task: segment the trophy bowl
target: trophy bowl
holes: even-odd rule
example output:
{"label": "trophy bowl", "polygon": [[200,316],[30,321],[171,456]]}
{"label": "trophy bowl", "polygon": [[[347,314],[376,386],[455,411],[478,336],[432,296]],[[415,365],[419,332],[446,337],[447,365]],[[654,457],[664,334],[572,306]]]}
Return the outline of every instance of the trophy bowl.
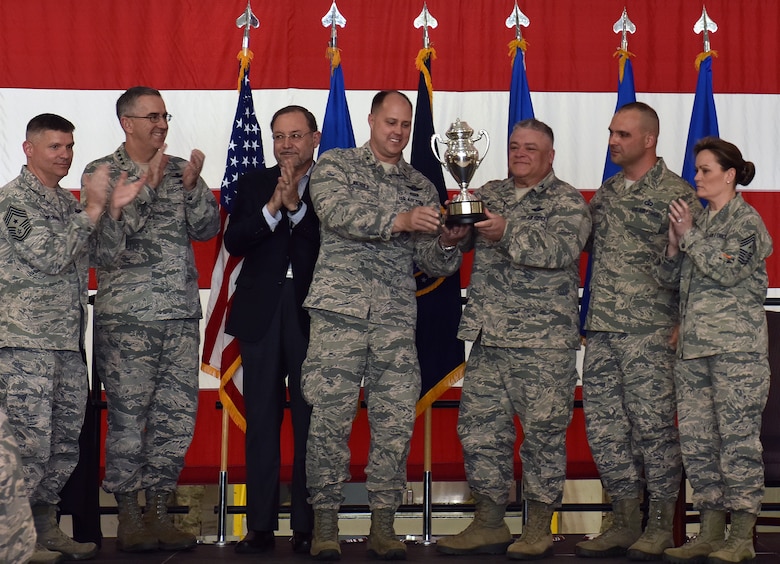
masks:
{"label": "trophy bowl", "polygon": [[[486,219],[483,203],[478,197],[468,191],[468,186],[490,145],[489,137],[486,131],[480,130],[477,137],[473,138],[474,130],[465,122],[458,118],[451,125],[446,133],[447,141],[442,140],[438,134],[434,134],[431,138],[431,148],[438,161],[448,170],[458,184],[460,191],[451,200],[447,208],[447,224],[472,224]],[[473,144],[484,137],[486,144],[482,158]],[[440,156],[438,144],[447,145],[446,151]]]}

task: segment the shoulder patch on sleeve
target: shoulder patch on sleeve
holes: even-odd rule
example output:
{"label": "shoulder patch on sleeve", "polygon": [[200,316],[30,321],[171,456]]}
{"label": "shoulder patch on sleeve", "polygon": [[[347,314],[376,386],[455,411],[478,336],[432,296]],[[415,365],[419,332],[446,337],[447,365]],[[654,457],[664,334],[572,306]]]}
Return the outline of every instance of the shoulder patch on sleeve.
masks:
{"label": "shoulder patch on sleeve", "polygon": [[12,205],[8,207],[3,219],[11,237],[17,241],[24,241],[30,234],[32,227],[29,219],[24,209]]}

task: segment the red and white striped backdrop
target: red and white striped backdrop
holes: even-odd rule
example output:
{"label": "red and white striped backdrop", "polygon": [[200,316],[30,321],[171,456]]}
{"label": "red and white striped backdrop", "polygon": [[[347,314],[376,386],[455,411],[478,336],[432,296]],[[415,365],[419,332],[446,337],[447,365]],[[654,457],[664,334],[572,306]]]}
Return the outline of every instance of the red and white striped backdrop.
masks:
{"label": "red and white striped backdrop", "polygon": [[[242,33],[234,24],[247,5],[245,0],[0,0],[0,184],[14,178],[24,160],[21,148],[26,122],[39,112],[58,112],[76,123],[76,159],[63,186],[78,188],[80,172],[87,162],[114,149],[123,138],[113,110],[117,96],[130,85],[145,84],[162,89],[170,114],[169,152],[185,156],[196,146],[207,154],[204,178],[216,190],[221,180],[236,98],[236,73]],[[582,190],[594,190],[600,181],[607,143],[607,128],[615,103],[617,62],[612,56],[621,41],[611,28],[625,6],[638,31],[629,37],[638,99],[654,106],[662,119],[659,152],[674,171],[681,168],[696,79],[693,61],[702,48],[702,38],[692,31],[703,4],[687,0],[519,0],[519,6],[532,22],[523,32],[530,46],[525,58],[536,116],[552,126],[556,135],[556,173]],[[721,136],[736,143],[758,169],[746,198],[759,210],[773,234],[780,235],[780,165],[776,156],[780,142],[780,48],[777,37],[780,3],[775,0],[707,0],[706,9],[720,29],[709,38],[719,56],[713,62],[714,86]],[[492,145],[474,179],[473,187],[505,173],[505,140],[510,72],[507,44],[515,34],[504,26],[515,0],[427,0],[428,8],[440,25],[429,32],[439,57],[433,62],[434,118],[437,130],[443,132],[457,116],[490,133]],[[329,80],[325,51],[330,33],[320,23],[332,0],[253,0],[252,7],[262,26],[251,34],[250,48],[256,53],[251,73],[256,108],[263,131],[267,162],[273,162],[267,125],[274,110],[291,102],[306,105],[322,120]],[[422,8],[423,0],[338,0],[348,25],[338,31],[348,98],[358,144],[369,136],[366,120],[371,97],[378,89],[399,88],[415,98],[418,76],[413,60],[422,43],[422,32],[412,25]],[[214,247],[198,246],[202,288],[208,286]],[[780,288],[780,258],[770,258],[770,286]]]}

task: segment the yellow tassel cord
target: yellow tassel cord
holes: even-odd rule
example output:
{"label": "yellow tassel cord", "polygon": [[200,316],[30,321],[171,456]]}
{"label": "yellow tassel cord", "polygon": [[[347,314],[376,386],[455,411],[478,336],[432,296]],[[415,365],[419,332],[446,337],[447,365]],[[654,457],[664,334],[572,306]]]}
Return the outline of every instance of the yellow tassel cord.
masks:
{"label": "yellow tassel cord", "polygon": [[625,65],[627,60],[636,55],[627,50],[622,49],[618,49],[613,55],[613,57],[619,57],[619,82],[622,83],[624,76]]}
{"label": "yellow tassel cord", "polygon": [[430,73],[426,65],[425,64],[430,58],[434,60],[437,58],[436,52],[433,47],[421,48],[416,58],[415,65],[418,71],[423,73],[430,100],[431,107],[433,107],[433,103],[432,98],[433,94],[432,81]]}
{"label": "yellow tassel cord", "polygon": [[210,368],[209,373],[220,378],[219,398],[224,410],[226,408],[231,419],[242,432],[246,433],[246,421],[238,406],[235,405],[225,388],[241,365],[241,358],[239,355],[236,360],[229,366],[222,369],[221,373]]}
{"label": "yellow tassel cord", "polygon": [[329,47],[326,50],[326,58],[330,59],[331,67],[331,73],[340,65],[341,61],[341,51],[339,48]]}
{"label": "yellow tassel cord", "polygon": [[428,391],[423,397],[419,399],[416,405],[416,417],[420,415],[438,399],[443,393],[454,385],[464,377],[465,371],[465,363],[461,363]]}
{"label": "yellow tassel cord", "polygon": [[709,51],[700,53],[695,60],[695,69],[698,71],[702,62],[707,58],[711,56],[714,57],[718,57],[718,52],[714,50]]}
{"label": "yellow tassel cord", "polygon": [[[442,284],[446,277],[439,277],[430,285],[422,289],[416,291],[416,296],[418,298],[431,292],[437,288]],[[415,277],[422,274],[423,273],[418,273]]]}
{"label": "yellow tassel cord", "polygon": [[514,66],[514,61],[516,57],[517,49],[521,49],[523,53],[526,53],[529,44],[528,44],[524,38],[519,40],[515,39],[509,42],[508,46],[509,50],[509,56],[511,59],[510,66]]}
{"label": "yellow tassel cord", "polygon": [[240,62],[240,68],[239,73],[237,90],[240,91],[242,82],[244,78],[246,72],[249,67],[250,63],[253,58],[253,54],[251,50],[247,49],[243,49],[238,53],[237,58]]}

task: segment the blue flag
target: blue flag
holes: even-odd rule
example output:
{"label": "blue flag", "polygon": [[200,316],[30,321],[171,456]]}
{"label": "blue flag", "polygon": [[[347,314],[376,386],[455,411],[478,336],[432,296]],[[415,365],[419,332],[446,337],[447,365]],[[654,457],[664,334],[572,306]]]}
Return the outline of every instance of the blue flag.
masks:
{"label": "blue flag", "polygon": [[[463,376],[465,358],[464,343],[456,338],[461,314],[461,293],[459,272],[443,278],[430,277],[415,267],[418,313],[417,318],[416,341],[422,378],[421,396],[417,404],[417,415],[421,414],[445,391]],[[428,88],[430,77],[430,58],[425,58],[420,74],[411,152],[411,164],[422,173],[436,186],[442,204],[448,199],[442,167],[432,152],[430,141],[434,132],[431,101],[431,93]]]}
{"label": "blue flag", "polygon": [[[620,66],[622,66],[622,79],[619,70],[617,93],[617,100],[615,112],[625,105],[636,101],[635,86],[632,65],[628,53],[619,51],[621,57]],[[589,253],[580,311],[580,335],[585,336],[585,324],[589,307],[590,293],[590,285],[592,266],[592,253]],[[610,157],[608,147],[602,178],[602,183],[619,172],[620,167],[613,163]]]}
{"label": "blue flag", "polygon": [[717,116],[714,100],[712,80],[712,57],[708,56],[700,63],[698,78],[693,106],[681,176],[693,186],[695,186],[694,180],[695,174],[695,157],[693,153],[693,149],[697,141],[708,136],[719,136],[719,132]]}
{"label": "blue flag", "polygon": [[535,117],[530,94],[530,91],[527,79],[524,58],[524,43],[513,41],[510,46],[515,45],[515,54],[513,65],[510,90],[508,130],[508,139],[511,135],[513,127],[517,122]]}
{"label": "blue flag", "polygon": [[356,146],[350,115],[346,98],[344,80],[341,64],[339,63],[331,70],[330,89],[322,126],[322,134],[318,154],[319,155],[332,148],[352,148]]}
{"label": "blue flag", "polygon": [[[623,106],[629,103],[636,102],[635,86],[632,65],[630,59],[626,57],[624,64],[622,81],[619,79],[617,90],[617,100],[615,113]],[[607,151],[602,179],[602,183],[619,172],[621,170],[619,166],[612,162],[610,156],[608,147]]]}

